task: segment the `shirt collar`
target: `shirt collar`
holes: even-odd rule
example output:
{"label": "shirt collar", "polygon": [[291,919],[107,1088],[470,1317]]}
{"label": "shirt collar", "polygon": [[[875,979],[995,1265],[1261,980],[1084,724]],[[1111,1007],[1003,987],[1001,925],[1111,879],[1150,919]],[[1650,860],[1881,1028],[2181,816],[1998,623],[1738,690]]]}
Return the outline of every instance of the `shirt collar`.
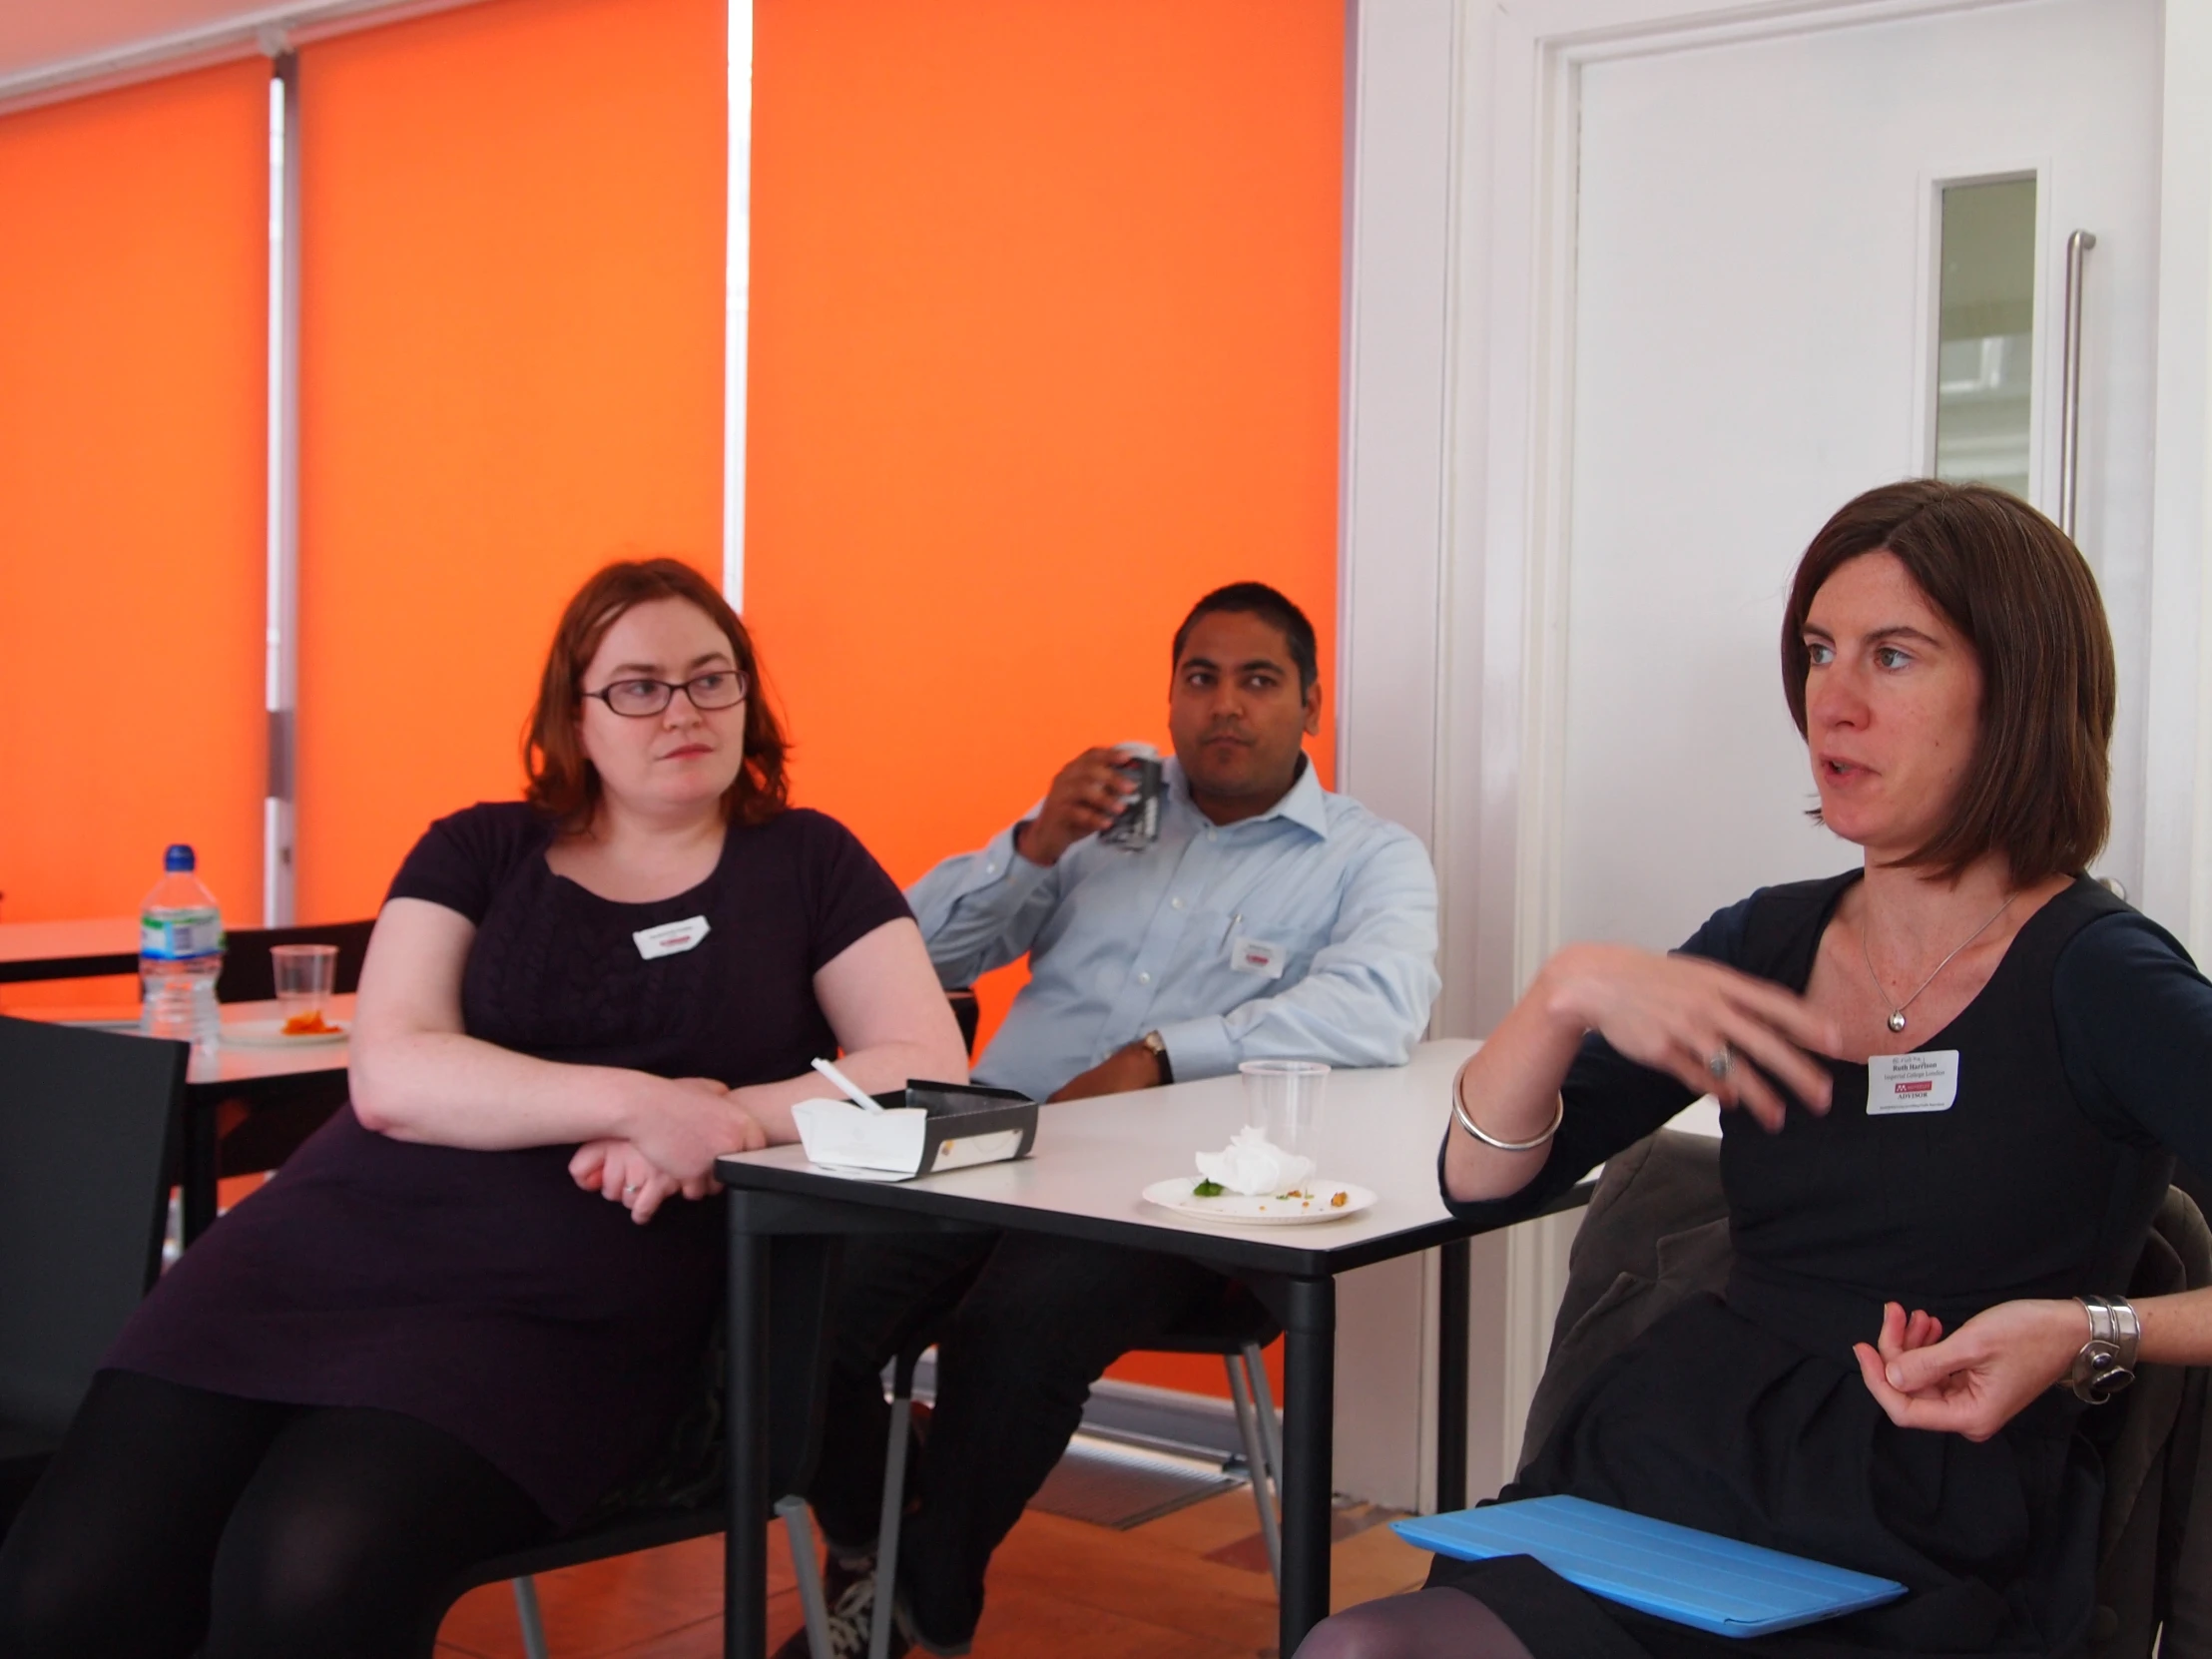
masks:
{"label": "shirt collar", "polygon": [[[1284,796],[1267,811],[1241,823],[1259,823],[1279,818],[1295,823],[1323,839],[1329,835],[1326,796],[1310,758],[1302,753],[1299,775]],[[1171,755],[1163,761],[1164,791],[1204,822],[1211,823],[1192,803],[1180,761]],[[1221,827],[1234,830],[1237,825]]]}

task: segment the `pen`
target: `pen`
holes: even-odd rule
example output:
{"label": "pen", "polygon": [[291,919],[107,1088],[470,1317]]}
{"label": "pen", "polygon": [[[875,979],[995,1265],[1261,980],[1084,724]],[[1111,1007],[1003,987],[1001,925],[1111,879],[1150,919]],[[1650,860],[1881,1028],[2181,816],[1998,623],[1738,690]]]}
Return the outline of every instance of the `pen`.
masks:
{"label": "pen", "polygon": [[813,1067],[836,1086],[845,1096],[862,1109],[869,1112],[879,1112],[883,1110],[879,1103],[861,1090],[839,1069],[827,1059],[817,1058],[811,1062]]}

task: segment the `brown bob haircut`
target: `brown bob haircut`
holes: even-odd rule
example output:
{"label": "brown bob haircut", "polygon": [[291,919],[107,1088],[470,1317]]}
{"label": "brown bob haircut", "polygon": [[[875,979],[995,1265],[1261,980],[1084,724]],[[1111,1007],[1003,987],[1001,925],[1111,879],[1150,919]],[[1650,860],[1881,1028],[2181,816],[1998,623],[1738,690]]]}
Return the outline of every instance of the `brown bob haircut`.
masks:
{"label": "brown bob haircut", "polygon": [[743,768],[723,800],[726,817],[731,824],[748,825],[770,820],[787,805],[786,739],[764,695],[756,653],[744,625],[720,591],[692,566],[670,558],[610,563],[591,577],[569,602],[557,626],[522,745],[529,803],[570,830],[587,827],[600,799],[602,783],[579,743],[584,675],[611,626],[633,606],[665,599],[683,599],[705,614],[728,639],[736,666],[747,678]]}
{"label": "brown bob haircut", "polygon": [[2015,883],[2083,872],[2109,833],[2109,746],[2115,716],[2116,674],[2110,633],[2093,573],[2073,544],[2049,519],[2009,494],[1986,486],[1921,479],[1876,488],[1845,504],[1812,540],[1795,574],[1781,639],[1784,690],[1797,728],[1806,735],[1809,652],[1802,633],[1816,594],[1840,566],[1867,553],[1888,552],[1899,560],[1925,595],[1971,646],[1982,676],[1979,743],[1945,825],[1902,862],[1950,879],[1992,849],[2006,856]]}

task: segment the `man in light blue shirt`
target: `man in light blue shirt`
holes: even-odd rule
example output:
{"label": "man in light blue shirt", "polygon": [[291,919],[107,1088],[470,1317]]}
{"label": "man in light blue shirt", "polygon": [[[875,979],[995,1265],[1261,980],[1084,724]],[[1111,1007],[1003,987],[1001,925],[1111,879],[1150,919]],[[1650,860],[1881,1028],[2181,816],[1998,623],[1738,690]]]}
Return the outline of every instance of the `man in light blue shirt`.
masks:
{"label": "man in light blue shirt", "polygon": [[[1314,629],[1290,599],[1259,583],[1240,583],[1202,598],[1175,637],[1169,714],[1176,759],[1166,763],[1157,840],[1128,850],[1100,839],[1135,791],[1114,749],[1090,749],[1064,767],[1033,814],[977,851],[945,860],[908,891],[942,982],[957,986],[1027,953],[1031,976],[975,1069],[976,1080],[1057,1101],[1230,1073],[1245,1059],[1281,1056],[1359,1067],[1404,1063],[1425,1025],[1436,989],[1437,899],[1429,858],[1411,833],[1323,789],[1302,749],[1322,712]],[[903,1531],[895,1601],[900,1639],[944,1656],[965,1653],[981,1608],[988,1557],[1066,1448],[1091,1384],[1114,1359],[1221,1308],[1232,1288],[1214,1272],[1173,1256],[1018,1233],[853,1240],[848,1249],[824,1454],[810,1493],[830,1549],[834,1659],[859,1651],[875,1591],[872,1560],[887,1418],[878,1379],[885,1360],[919,1337],[938,1341],[936,1413],[916,1473],[921,1496]],[[801,1633],[778,1659],[808,1652]]]}
{"label": "man in light blue shirt", "polygon": [[975,1069],[976,1080],[1055,1100],[1224,1074],[1252,1058],[1317,1058],[1342,1067],[1404,1064],[1436,993],[1436,883],[1425,850],[1408,831],[1324,789],[1301,753],[1289,788],[1251,815],[1219,821],[1201,806],[1180,760],[1166,761],[1160,831],[1155,844],[1131,853],[1087,833],[1046,862],[1054,850],[1052,821],[1070,798],[1084,804],[1133,787],[1114,766],[1114,751],[1094,750],[1074,762],[1036,813],[977,851],[943,861],[907,891],[943,983],[961,986],[1027,952],[1031,977]]}

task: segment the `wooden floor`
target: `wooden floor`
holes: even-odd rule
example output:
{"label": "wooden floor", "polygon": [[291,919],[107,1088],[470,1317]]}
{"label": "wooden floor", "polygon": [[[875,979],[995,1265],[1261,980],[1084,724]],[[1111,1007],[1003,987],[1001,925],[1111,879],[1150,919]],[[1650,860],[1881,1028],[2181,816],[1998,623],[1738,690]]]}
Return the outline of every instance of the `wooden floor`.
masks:
{"label": "wooden floor", "polygon": [[[1001,1548],[990,1567],[987,1608],[972,1649],[976,1659],[1259,1659],[1276,1653],[1276,1603],[1249,1491],[1239,1488],[1122,1532],[1031,1509]],[[537,1582],[553,1659],[720,1659],[722,1541],[716,1537],[546,1575]],[[1425,1574],[1429,1557],[1397,1540],[1382,1511],[1355,1508],[1339,1512],[1333,1554],[1334,1607],[1413,1588]],[[499,1584],[475,1591],[457,1605],[440,1632],[439,1659],[519,1659],[522,1652],[512,1591]],[[802,1623],[790,1561],[780,1526],[773,1534],[770,1561],[772,1649]]]}

